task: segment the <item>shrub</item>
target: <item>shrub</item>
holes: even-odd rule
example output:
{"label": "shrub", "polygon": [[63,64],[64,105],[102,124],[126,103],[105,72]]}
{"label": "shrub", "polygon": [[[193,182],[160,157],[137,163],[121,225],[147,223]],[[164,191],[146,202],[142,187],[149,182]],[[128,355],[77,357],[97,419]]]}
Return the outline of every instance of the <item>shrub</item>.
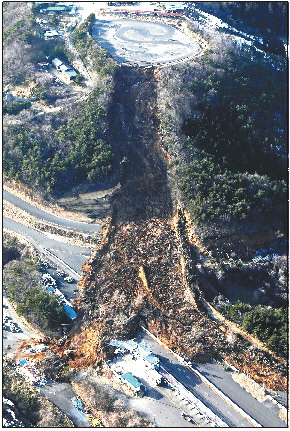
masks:
{"label": "shrub", "polygon": [[25,109],[29,109],[31,106],[31,102],[29,101],[19,101],[15,102],[12,102],[8,104],[4,107],[4,113],[6,113],[12,115],[16,115],[20,112]]}
{"label": "shrub", "polygon": [[4,270],[3,277],[4,286],[6,290],[8,297],[16,304],[17,312],[25,317],[30,322],[34,324],[44,331],[49,334],[53,334],[57,333],[60,327],[61,323],[69,323],[69,320],[61,307],[53,296],[44,290],[41,284],[41,272],[37,269],[35,261],[30,258],[27,258],[20,261],[11,262],[9,266]]}

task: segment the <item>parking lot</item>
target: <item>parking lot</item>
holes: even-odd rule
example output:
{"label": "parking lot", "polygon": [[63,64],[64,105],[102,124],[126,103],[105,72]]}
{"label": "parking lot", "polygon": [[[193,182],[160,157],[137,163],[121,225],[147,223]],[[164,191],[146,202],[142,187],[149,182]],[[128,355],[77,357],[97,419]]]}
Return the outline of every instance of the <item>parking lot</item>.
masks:
{"label": "parking lot", "polygon": [[[54,287],[57,287],[68,301],[72,302],[76,299],[78,292],[77,281],[72,277],[68,276],[68,274],[54,266],[51,262],[49,265],[42,269],[44,274],[48,274],[55,280]],[[44,283],[45,285],[48,283]]]}
{"label": "parking lot", "polygon": [[[201,427],[223,426],[227,424],[214,414],[197,398],[189,391],[169,372],[164,368],[158,356],[154,355],[151,348],[148,344],[143,342],[139,343],[134,340],[121,341],[119,340],[111,340],[110,345],[115,346],[116,357],[112,361],[108,362],[110,368],[116,376],[118,376],[125,386],[130,387],[135,393],[135,397],[144,400],[144,406],[150,404],[150,409],[158,409],[158,405],[154,405],[154,400],[160,400],[169,402],[177,408],[173,416],[169,416],[171,423],[175,423],[176,419],[181,420],[188,426],[203,426]],[[136,401],[133,403],[140,409],[140,402]]]}
{"label": "parking lot", "polygon": [[202,49],[197,41],[171,26],[160,22],[146,21],[131,19],[120,19],[113,17],[106,17],[106,19],[97,19],[92,31],[92,35],[99,44],[104,48],[119,62],[139,66],[146,66],[171,63],[191,57],[199,53]]}

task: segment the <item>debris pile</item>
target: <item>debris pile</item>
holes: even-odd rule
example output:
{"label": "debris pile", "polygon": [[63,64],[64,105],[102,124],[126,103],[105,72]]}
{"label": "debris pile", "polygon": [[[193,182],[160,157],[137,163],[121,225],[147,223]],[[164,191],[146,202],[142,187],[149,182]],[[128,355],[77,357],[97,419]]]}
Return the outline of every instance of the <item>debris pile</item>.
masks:
{"label": "debris pile", "polygon": [[132,339],[140,329],[140,324],[146,327],[166,345],[186,359],[199,362],[217,358],[226,358],[240,370],[246,369],[248,375],[270,385],[279,385],[281,390],[285,385],[284,375],[286,368],[285,361],[280,361],[269,353],[252,347],[249,341],[239,336],[229,338],[230,331],[224,324],[214,321],[202,304],[199,286],[200,275],[197,266],[201,260],[206,260],[209,247],[204,245],[197,239],[188,215],[178,203],[174,201],[168,179],[167,164],[158,145],[159,121],[156,117],[157,108],[156,97],[156,79],[154,68],[136,69],[123,66],[116,70],[114,94],[111,107],[108,112],[108,139],[112,144],[113,150],[120,157],[120,188],[114,196],[111,217],[105,226],[103,240],[85,266],[81,292],[76,303],[79,318],[75,323],[68,338],[58,352],[72,350],[69,360],[71,366],[77,368],[92,365],[113,354],[108,343],[112,339]]}

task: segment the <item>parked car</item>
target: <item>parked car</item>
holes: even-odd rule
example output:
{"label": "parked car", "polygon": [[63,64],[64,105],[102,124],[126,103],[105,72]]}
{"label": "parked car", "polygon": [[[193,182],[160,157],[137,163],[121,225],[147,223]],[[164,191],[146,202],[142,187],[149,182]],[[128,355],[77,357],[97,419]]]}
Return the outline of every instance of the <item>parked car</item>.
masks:
{"label": "parked car", "polygon": [[49,266],[47,262],[45,260],[41,259],[40,258],[40,262],[39,260],[41,266],[45,268],[48,268]]}
{"label": "parked car", "polygon": [[69,283],[72,283],[74,280],[72,277],[68,276],[64,278],[65,281]]}
{"label": "parked car", "polygon": [[11,332],[16,333],[14,332],[18,332],[18,329],[13,322],[10,324],[10,328]]}

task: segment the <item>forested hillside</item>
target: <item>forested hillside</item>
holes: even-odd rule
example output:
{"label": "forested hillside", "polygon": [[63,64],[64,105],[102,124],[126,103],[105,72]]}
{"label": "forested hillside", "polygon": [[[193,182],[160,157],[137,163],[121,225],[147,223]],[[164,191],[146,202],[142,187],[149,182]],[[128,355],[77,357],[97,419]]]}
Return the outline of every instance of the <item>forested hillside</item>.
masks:
{"label": "forested hillside", "polygon": [[[197,62],[190,68],[185,67],[182,71],[174,67],[161,72],[160,89],[161,93],[160,106],[161,125],[163,132],[163,146],[171,154],[179,189],[189,208],[194,221],[199,225],[219,224],[220,228],[235,223],[255,223],[259,218],[266,226],[273,225],[283,228],[287,223],[287,208],[286,204],[287,186],[287,68],[286,61],[275,55],[265,57],[251,49],[247,51],[240,49],[221,36],[219,45],[223,44],[223,48],[219,50],[211,49]],[[163,83],[172,82],[175,92],[168,92]]]}
{"label": "forested hillside", "polygon": [[[134,337],[142,324],[167,346],[190,361],[228,360],[237,368],[273,390],[286,389],[286,362],[285,358],[287,279],[286,275],[287,223],[287,114],[287,61],[278,49],[262,51],[217,29],[187,17],[163,18],[167,23],[202,41],[203,51],[182,61],[160,66],[140,67],[130,64],[117,64],[90,36],[93,15],[68,34],[68,43],[38,39],[35,10],[28,5],[18,8],[32,26],[36,50],[32,52],[32,38],[25,39],[25,47],[19,37],[12,12],[15,4],[6,5],[4,48],[8,59],[12,47],[26,53],[23,73],[14,81],[13,61],[9,62],[10,71],[5,78],[4,144],[4,179],[13,180],[57,204],[62,196],[76,202],[78,211],[85,211],[80,195],[103,190],[105,201],[107,190],[112,188],[101,240],[84,267],[79,294],[74,304],[78,315],[64,343],[54,345],[59,355],[69,350],[74,353],[65,358],[70,369],[96,367],[110,355],[109,341],[113,338]],[[219,2],[216,8],[233,15],[231,23],[244,31],[253,28],[255,34],[268,34],[281,44],[286,30],[277,31],[280,21],[285,22],[285,5],[272,2],[245,2]],[[54,55],[71,62],[77,58],[92,79],[85,78],[87,85],[82,87],[80,82],[54,88],[53,71],[41,73],[36,66],[43,58],[41,51],[51,61]],[[15,300],[20,283],[19,274],[29,278],[23,267],[32,268],[28,261],[17,265],[11,262],[5,277],[11,298]],[[20,92],[29,91],[29,104],[17,99],[12,106],[6,96]],[[34,305],[29,292],[18,310],[27,316]],[[98,212],[98,199],[93,196],[91,207]],[[240,325],[242,329],[225,320],[222,315]],[[204,9],[216,6],[201,2]],[[15,252],[12,248],[6,255],[6,259]],[[275,13],[279,18],[271,20]],[[160,16],[148,20],[160,20]],[[276,353],[265,350],[266,346]]]}
{"label": "forested hillside", "polygon": [[196,221],[227,219],[245,220],[249,218],[278,215],[286,218],[286,208],[281,207],[281,202],[286,202],[287,160],[287,92],[286,65],[274,65],[257,55],[251,58],[251,54],[229,52],[226,56],[219,61],[205,60],[205,67],[200,76],[195,77],[189,86],[195,99],[192,108],[191,114],[183,123],[183,133],[189,137],[184,143],[184,151],[188,154],[189,160],[180,181],[181,188],[189,202]]}
{"label": "forested hillside", "polygon": [[34,186],[45,194],[55,193],[66,190],[70,187],[83,181],[96,182],[107,178],[111,168],[111,148],[101,137],[100,129],[98,125],[105,114],[104,110],[97,102],[97,90],[89,96],[87,101],[79,104],[77,113],[63,124],[56,128],[53,141],[47,136],[40,136],[36,130],[32,131],[26,126],[8,126],[6,134],[6,145],[4,151],[4,172],[8,178],[17,180],[31,187]]}
{"label": "forested hillside", "polygon": [[195,2],[196,6],[209,13],[212,13],[239,30],[262,37],[264,48],[268,49],[272,53],[285,56],[285,50],[282,41],[286,42],[288,35],[288,3],[284,1],[264,1],[260,2],[254,1],[248,1],[210,2],[199,2]]}
{"label": "forested hillside", "polygon": [[[5,86],[4,103],[3,167],[5,178],[19,182],[36,191],[46,198],[59,196],[79,185],[90,188],[107,181],[112,173],[112,150],[105,136],[106,122],[106,111],[110,98],[112,75],[114,71],[114,61],[106,56],[103,51],[97,48],[90,37],[91,53],[87,52],[88,45],[85,49],[88,59],[95,55],[93,65],[89,61],[86,65],[94,69],[98,61],[98,85],[89,92],[76,84],[64,85],[55,85],[54,70],[49,62],[49,73],[39,68],[39,62],[50,61],[57,56],[67,63],[73,61],[73,55],[68,49],[63,39],[45,40],[36,18],[39,9],[29,3],[19,2],[19,8],[15,9],[18,4],[5,2],[4,10],[4,82]],[[73,33],[77,48],[81,50],[77,43],[78,36],[84,43],[82,28],[86,36],[90,18]]]}

